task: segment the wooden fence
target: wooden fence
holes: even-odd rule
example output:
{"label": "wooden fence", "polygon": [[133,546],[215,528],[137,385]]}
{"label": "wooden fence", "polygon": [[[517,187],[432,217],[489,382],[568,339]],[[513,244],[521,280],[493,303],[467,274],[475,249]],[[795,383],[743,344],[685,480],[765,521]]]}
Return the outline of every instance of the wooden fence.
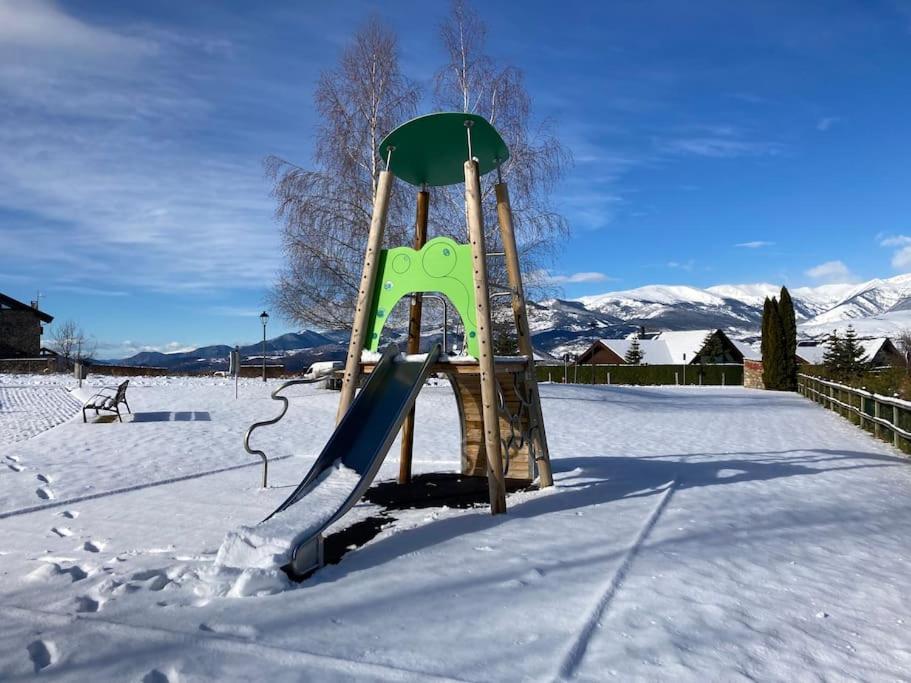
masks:
{"label": "wooden fence", "polygon": [[905,452],[911,452],[911,402],[870,392],[806,374],[798,374],[798,391],[803,395],[838,413],[853,423],[872,433],[878,438],[892,442],[894,446]]}

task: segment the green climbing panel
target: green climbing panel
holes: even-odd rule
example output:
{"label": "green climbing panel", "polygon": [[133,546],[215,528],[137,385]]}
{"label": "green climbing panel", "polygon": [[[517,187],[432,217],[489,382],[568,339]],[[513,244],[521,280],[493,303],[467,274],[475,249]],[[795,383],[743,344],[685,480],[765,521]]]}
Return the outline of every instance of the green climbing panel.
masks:
{"label": "green climbing panel", "polygon": [[381,333],[390,312],[401,298],[412,293],[438,292],[444,295],[458,312],[462,320],[468,355],[479,358],[472,266],[471,248],[446,237],[438,237],[431,240],[419,251],[408,247],[400,247],[382,250],[378,267],[378,277],[366,339],[366,348],[374,352],[378,349]]}

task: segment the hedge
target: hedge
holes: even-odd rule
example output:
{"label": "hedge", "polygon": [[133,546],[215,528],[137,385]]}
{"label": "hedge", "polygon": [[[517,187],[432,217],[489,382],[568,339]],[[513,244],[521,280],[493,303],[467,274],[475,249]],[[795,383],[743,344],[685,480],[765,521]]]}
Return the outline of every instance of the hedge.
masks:
{"label": "hedge", "polygon": [[[566,369],[567,383],[592,384],[658,385],[684,384],[684,366],[678,365],[568,365]],[[708,364],[706,365],[687,365],[685,369],[685,385],[743,385],[743,366],[738,364]],[[538,365],[536,369],[538,381],[564,382],[564,365]]]}

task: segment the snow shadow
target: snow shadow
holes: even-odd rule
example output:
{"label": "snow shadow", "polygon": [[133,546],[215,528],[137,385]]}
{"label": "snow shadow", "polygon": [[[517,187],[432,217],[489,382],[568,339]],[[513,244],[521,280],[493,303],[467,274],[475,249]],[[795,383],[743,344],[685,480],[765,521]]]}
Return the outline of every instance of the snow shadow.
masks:
{"label": "snow shadow", "polygon": [[134,413],[131,422],[174,422],[211,421],[211,417],[209,411],[186,411],[174,412],[163,411],[159,412],[144,412]]}
{"label": "snow shadow", "polygon": [[557,486],[529,499],[511,501],[508,514],[493,517],[481,514],[449,517],[373,541],[359,549],[359,561],[348,566],[343,562],[331,572],[319,571],[310,581],[336,581],[351,571],[382,565],[402,555],[421,552],[464,535],[489,530],[511,521],[576,510],[621,500],[652,497],[662,494],[673,481],[677,490],[820,475],[835,471],[889,467],[907,467],[909,463],[903,458],[868,452],[824,449],[796,449],[784,451],[764,451],[741,453],[709,453],[642,457],[590,456],[552,460],[558,480]]}
{"label": "snow shadow", "polygon": [[798,394],[789,392],[754,392],[746,393],[737,387],[723,388],[658,386],[650,387],[595,385],[575,385],[571,391],[556,395],[542,392],[542,401],[546,404],[552,402],[590,402],[602,404],[614,404],[628,408],[646,407],[651,411],[684,410],[691,411],[695,407],[714,410],[728,410],[743,408],[755,410],[759,400],[763,409],[777,407],[792,407],[804,400]]}

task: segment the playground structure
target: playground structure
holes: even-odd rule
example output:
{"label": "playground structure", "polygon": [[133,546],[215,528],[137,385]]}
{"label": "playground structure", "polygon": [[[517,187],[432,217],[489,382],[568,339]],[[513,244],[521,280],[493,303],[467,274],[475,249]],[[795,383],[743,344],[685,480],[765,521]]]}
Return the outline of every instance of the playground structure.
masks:
{"label": "playground structure", "polygon": [[[399,126],[382,141],[379,151],[387,166],[379,175],[351,335],[347,353],[334,434],[294,493],[265,520],[301,501],[331,467],[341,464],[357,472],[361,481],[339,504],[337,513],[315,534],[295,540],[291,566],[294,573],[302,575],[322,565],[322,532],[349,510],[369,487],[398,432],[402,430],[399,483],[409,483],[411,476],[417,395],[430,373],[446,374],[453,387],[459,412],[462,437],[461,469],[464,476],[487,476],[491,514],[506,513],[506,481],[529,485],[537,475],[540,488],[552,486],[552,475],[537,382],[508,189],[499,172],[510,154],[498,132],[482,116],[460,113],[438,113],[419,117]],[[505,267],[520,356],[500,358],[494,356],[491,319],[490,288],[480,178],[494,169],[499,174],[495,190],[498,223]],[[449,358],[437,344],[427,354],[418,357],[424,294],[445,297],[462,319],[466,355]],[[427,240],[430,188],[464,182],[468,243],[462,245],[447,237]],[[414,245],[383,249],[383,241],[391,192],[396,177],[418,188]],[[388,346],[377,361],[363,352],[379,350],[382,330],[395,304],[410,295],[407,356],[402,356],[395,345]],[[272,396],[287,403],[278,393],[297,381],[283,384]],[[277,422],[279,418],[251,426],[244,443],[256,427]],[[362,391],[356,391],[366,374]]]}

